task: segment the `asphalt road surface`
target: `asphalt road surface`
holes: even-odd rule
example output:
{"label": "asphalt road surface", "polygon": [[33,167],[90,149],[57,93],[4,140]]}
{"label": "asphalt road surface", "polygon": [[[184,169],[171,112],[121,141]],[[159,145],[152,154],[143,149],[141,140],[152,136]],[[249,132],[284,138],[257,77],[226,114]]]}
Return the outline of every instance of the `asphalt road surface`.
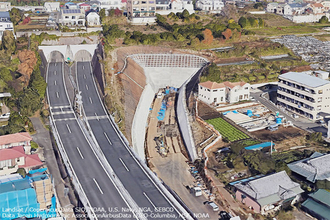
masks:
{"label": "asphalt road surface", "polygon": [[154,183],[146,172],[131,154],[131,153],[123,143],[107,114],[101,101],[94,81],[91,69],[90,62],[77,62],[77,81],[78,87],[81,92],[84,110],[90,126],[94,135],[106,158],[115,173],[131,196],[140,208],[145,209],[150,219],[179,219],[179,215],[172,205]]}
{"label": "asphalt road surface", "polygon": [[[62,70],[63,63],[58,62],[56,63],[50,63],[49,66],[47,76],[47,91],[52,117],[54,118],[55,124],[61,140],[69,159],[73,169],[89,201],[92,208],[99,219],[134,219],[132,212],[128,211],[128,207],[118,191],[111,181],[108,175],[105,171],[92,150],[77,121],[71,107],[66,93]],[[75,208],[77,212],[84,209]]]}

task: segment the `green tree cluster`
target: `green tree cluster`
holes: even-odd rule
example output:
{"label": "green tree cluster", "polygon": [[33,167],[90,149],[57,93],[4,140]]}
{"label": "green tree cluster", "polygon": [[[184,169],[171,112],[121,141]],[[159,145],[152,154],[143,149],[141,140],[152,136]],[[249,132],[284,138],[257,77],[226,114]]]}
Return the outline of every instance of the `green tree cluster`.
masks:
{"label": "green tree cluster", "polygon": [[12,8],[9,13],[10,13],[11,22],[12,21],[14,26],[18,25],[18,23],[22,20],[23,16],[23,14],[20,10],[16,8]]}
{"label": "green tree cluster", "polygon": [[326,16],[322,16],[319,21],[319,23],[324,24],[328,23],[329,22],[327,17]]}
{"label": "green tree cluster", "polygon": [[40,110],[42,106],[42,100],[37,90],[30,88],[25,88],[23,90],[18,97],[17,101],[17,105],[19,110],[22,115],[31,116],[38,110]]}
{"label": "green tree cluster", "polygon": [[241,26],[239,27],[245,28],[249,28],[249,27],[253,28],[257,27],[259,28],[264,27],[265,24],[263,19],[261,18],[255,18],[251,17],[245,18],[243,15],[241,18],[240,16],[238,23]]}
{"label": "green tree cluster", "polygon": [[12,31],[5,30],[3,33],[1,44],[1,50],[5,50],[8,52],[6,53],[12,54],[14,53],[16,49],[16,45],[15,38]]}

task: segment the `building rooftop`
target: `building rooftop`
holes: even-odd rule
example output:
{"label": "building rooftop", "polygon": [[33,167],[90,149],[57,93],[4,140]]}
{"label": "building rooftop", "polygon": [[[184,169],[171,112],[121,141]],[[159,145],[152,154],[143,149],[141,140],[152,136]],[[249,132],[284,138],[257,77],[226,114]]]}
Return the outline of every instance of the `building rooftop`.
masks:
{"label": "building rooftop", "polygon": [[10,160],[13,159],[26,156],[25,155],[25,152],[23,146],[16,146],[16,147],[1,149],[0,152],[0,161]]}
{"label": "building rooftop", "polygon": [[305,202],[302,203],[302,207],[312,211],[312,212],[316,214],[323,219],[329,219],[330,213],[330,193],[327,191],[323,189],[319,189],[319,190],[313,193],[309,194],[310,199],[309,197]]}
{"label": "building rooftop", "polygon": [[6,135],[0,136],[0,145],[4,145],[8,144],[21,142],[26,141],[31,141],[32,139],[32,138],[28,132],[20,132],[22,133],[18,133]]}
{"label": "building rooftop", "polygon": [[325,154],[327,155],[323,155],[311,157],[303,160],[298,161],[288,164],[288,167],[294,172],[302,176],[306,177],[307,180],[314,183],[317,180],[322,180],[326,179],[330,177],[330,154]]}
{"label": "building rooftop", "polygon": [[277,173],[259,178],[260,179],[255,179],[248,182],[239,183],[234,185],[235,187],[255,200],[262,206],[274,203],[283,200],[292,198],[299,194],[303,191],[298,183],[293,182],[286,173],[285,170]]}
{"label": "building rooftop", "polygon": [[330,81],[326,80],[313,76],[310,75],[304,72],[289,72],[279,76],[280,79],[288,80],[293,81],[297,83],[305,85],[308,87],[316,88],[322,86],[327,85],[325,84],[330,84]]}
{"label": "building rooftop", "polygon": [[82,14],[83,12],[82,13],[81,9],[63,9],[62,12],[64,14]]}
{"label": "building rooftop", "polygon": [[0,18],[9,18],[10,20],[10,15],[8,11],[4,12],[0,12]]}
{"label": "building rooftop", "polygon": [[246,83],[242,81],[241,82],[237,82],[231,83],[233,82],[226,81],[222,83],[219,83],[208,81],[201,83],[198,84],[206,88],[210,89],[227,88],[225,87],[234,88],[236,86],[244,86]]}

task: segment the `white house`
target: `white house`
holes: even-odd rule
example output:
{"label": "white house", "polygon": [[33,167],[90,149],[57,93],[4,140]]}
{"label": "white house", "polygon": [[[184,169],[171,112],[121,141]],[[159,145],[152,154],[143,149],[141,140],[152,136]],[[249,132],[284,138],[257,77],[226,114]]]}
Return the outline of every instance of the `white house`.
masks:
{"label": "white house", "polygon": [[82,9],[87,12],[87,11],[91,10],[91,6],[90,5],[85,3],[80,3],[82,4],[78,4],[78,6],[81,10]]}
{"label": "white house", "polygon": [[330,10],[330,1],[324,1],[320,3],[323,5],[325,11],[326,11]]}
{"label": "white house", "polygon": [[14,35],[14,30],[13,24],[10,19],[10,16],[8,11],[4,12],[1,12],[0,10],[0,41],[2,38],[3,33],[5,30],[12,31]]}
{"label": "white house", "polygon": [[166,0],[165,1],[161,0],[157,0],[159,1],[156,1],[156,9],[157,13],[163,15],[167,15],[171,13],[172,12],[175,14],[179,12],[181,13],[182,12],[185,10],[186,10],[191,14],[195,12],[194,9],[193,2],[189,0],[174,0],[170,1]]}
{"label": "white house", "polygon": [[85,26],[85,11],[82,9],[62,9],[60,12],[59,19],[59,23],[63,24],[61,25],[72,26]]}
{"label": "white house", "polygon": [[277,13],[277,8],[279,4],[277,2],[273,2],[268,4],[267,5],[266,11],[269,13]]}
{"label": "white house", "polygon": [[86,17],[87,25],[90,26],[99,26],[101,25],[100,20],[100,16],[95,12],[90,12]]}
{"label": "white house", "polygon": [[228,102],[230,103],[234,103],[239,101],[248,100],[249,100],[250,96],[250,84],[243,82],[238,82],[232,83],[227,81],[222,83],[219,83],[208,81],[207,82],[199,83],[198,88],[198,96],[200,100],[208,104],[218,105],[219,104]]}
{"label": "white house", "polygon": [[44,10],[47,12],[55,12],[60,10],[60,2],[45,2],[44,5]]}
{"label": "white house", "polygon": [[198,9],[203,11],[207,11],[216,13],[220,12],[223,8],[224,7],[224,3],[220,0],[197,0],[195,5],[197,10]]}
{"label": "white house", "polygon": [[0,2],[0,11],[7,11],[11,10],[11,3],[9,2]]}
{"label": "white house", "polygon": [[121,0],[98,0],[99,3],[100,1],[100,8],[103,9],[109,10],[110,9],[117,9],[115,8],[121,9]]}
{"label": "white house", "polygon": [[313,11],[314,14],[324,13],[325,11],[325,6],[324,8],[323,4],[319,3],[312,3],[314,4],[310,4],[309,6]]}

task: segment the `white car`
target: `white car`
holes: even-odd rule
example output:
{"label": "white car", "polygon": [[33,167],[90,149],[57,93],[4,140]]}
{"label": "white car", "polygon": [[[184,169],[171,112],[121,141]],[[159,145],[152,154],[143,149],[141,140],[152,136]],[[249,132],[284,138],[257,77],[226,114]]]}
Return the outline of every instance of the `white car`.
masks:
{"label": "white car", "polygon": [[10,117],[10,113],[7,113],[0,115],[0,119],[8,119]]}
{"label": "white car", "polygon": [[215,211],[219,211],[219,207],[213,202],[207,202],[208,206],[210,206],[213,210],[213,211],[217,212]]}

